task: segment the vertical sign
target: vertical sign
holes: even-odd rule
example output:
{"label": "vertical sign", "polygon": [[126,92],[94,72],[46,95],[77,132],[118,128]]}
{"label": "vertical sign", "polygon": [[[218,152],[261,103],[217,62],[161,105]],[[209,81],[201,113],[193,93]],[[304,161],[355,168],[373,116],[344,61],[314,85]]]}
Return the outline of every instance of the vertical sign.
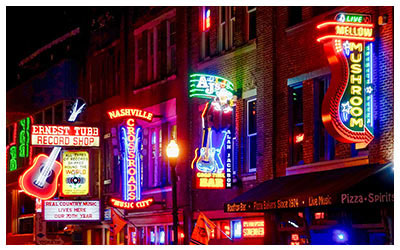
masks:
{"label": "vertical sign", "polygon": [[233,171],[232,166],[233,163],[232,158],[232,133],[231,128],[228,128],[227,130],[226,139],[226,143],[225,148],[226,146],[225,152],[226,150],[226,155],[225,160],[226,158],[226,177],[225,182],[226,180],[226,188],[231,188],[232,186],[232,175]]}
{"label": "vertical sign", "polygon": [[62,155],[63,166],[62,179],[62,194],[66,196],[81,195],[87,195],[89,192],[89,155],[87,151],[64,151]]}
{"label": "vertical sign", "polygon": [[334,21],[328,21],[318,25],[317,29],[321,30],[322,36],[317,39],[318,42],[323,42],[326,56],[327,55],[332,74],[330,85],[323,100],[322,109],[322,120],[329,133],[339,141],[347,143],[357,143],[360,148],[364,147],[370,143],[374,138],[373,125],[373,88],[372,75],[373,57],[372,41],[374,41],[374,26],[371,15],[363,14],[340,13],[335,16]]}

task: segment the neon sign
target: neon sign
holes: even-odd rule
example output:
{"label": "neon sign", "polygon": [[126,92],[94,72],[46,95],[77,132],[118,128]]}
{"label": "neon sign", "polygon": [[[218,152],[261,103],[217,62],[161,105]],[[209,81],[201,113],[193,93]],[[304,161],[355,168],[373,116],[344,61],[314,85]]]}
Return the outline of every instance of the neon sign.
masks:
{"label": "neon sign", "polygon": [[209,103],[207,103],[202,113],[203,134],[201,147],[195,150],[195,157],[192,162],[191,166],[196,172],[196,188],[203,189],[218,189],[231,188],[232,182],[232,133],[230,128],[227,128],[219,130],[209,127],[205,129],[204,120],[205,114],[209,107]]}
{"label": "neon sign", "polygon": [[127,120],[126,125],[121,127],[121,147],[123,156],[122,163],[122,174],[123,180],[122,184],[123,194],[123,199],[126,201],[136,201],[140,200],[140,189],[141,171],[137,167],[141,165],[139,152],[141,145],[141,128],[139,127],[135,129],[135,120],[131,118]]}
{"label": "neon sign", "polygon": [[203,10],[203,29],[201,30],[206,31],[210,28],[211,22],[211,12],[209,8],[205,7],[205,10]]}
{"label": "neon sign", "polygon": [[234,87],[233,83],[226,79],[218,76],[202,74],[190,74],[189,97],[194,97],[214,100],[211,103],[215,110],[221,111],[221,110],[225,113],[232,111],[232,107],[236,99],[236,96],[234,96]]}
{"label": "neon sign", "polygon": [[32,145],[43,146],[99,146],[99,129],[95,127],[68,126],[58,125],[32,125]]}
{"label": "neon sign", "polygon": [[263,237],[264,235],[264,221],[262,220],[248,220],[244,221],[243,222],[243,237],[250,237],[248,238],[255,237]]}
{"label": "neon sign", "polygon": [[142,110],[138,109],[120,108],[122,109],[118,109],[110,111],[107,112],[110,119],[114,119],[124,117],[129,117],[143,119],[148,121],[151,122],[153,118],[153,114],[149,112]]}
{"label": "neon sign", "polygon": [[110,204],[115,207],[125,209],[131,210],[134,209],[139,209],[148,207],[154,202],[154,198],[150,198],[138,201],[135,201],[129,202],[113,198],[110,199]]}
{"label": "neon sign", "polygon": [[[15,171],[18,167],[18,159],[29,158],[29,164],[32,160],[32,152],[30,144],[30,140],[31,126],[33,120],[32,117],[27,117],[13,124],[13,133],[12,142],[9,143],[6,148],[7,154],[6,159],[7,157],[7,163],[10,171]],[[25,162],[19,162],[22,164]]]}
{"label": "neon sign", "polygon": [[374,41],[373,30],[374,26],[370,15],[358,14],[338,13],[333,21],[329,21],[318,25],[317,29],[326,31],[323,35],[316,40],[319,42],[324,42],[324,49],[329,61],[332,74],[331,82],[323,101],[322,108],[322,120],[329,133],[339,141],[347,143],[356,143],[362,146],[368,145],[374,139],[373,128],[373,96],[372,67],[373,63],[372,58],[373,51],[371,41]]}

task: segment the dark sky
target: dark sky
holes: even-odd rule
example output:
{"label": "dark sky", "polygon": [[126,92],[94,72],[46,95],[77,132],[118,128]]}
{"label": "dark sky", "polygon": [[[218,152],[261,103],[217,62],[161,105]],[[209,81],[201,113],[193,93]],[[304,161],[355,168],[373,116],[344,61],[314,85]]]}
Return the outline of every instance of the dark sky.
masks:
{"label": "dark sky", "polygon": [[20,61],[30,55],[34,52],[57,38],[74,29],[80,26],[83,21],[83,17],[87,12],[87,7],[40,7],[36,6],[32,7],[20,7],[6,6],[6,62],[7,84],[7,90],[13,88],[17,82],[17,66]]}

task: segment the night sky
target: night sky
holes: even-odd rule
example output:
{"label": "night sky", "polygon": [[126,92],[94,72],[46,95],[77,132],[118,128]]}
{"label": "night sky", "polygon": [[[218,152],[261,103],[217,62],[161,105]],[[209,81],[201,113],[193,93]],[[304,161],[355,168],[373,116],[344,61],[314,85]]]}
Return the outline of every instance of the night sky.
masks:
{"label": "night sky", "polygon": [[6,6],[6,62],[7,84],[7,91],[18,84],[17,77],[17,66],[20,61],[30,55],[34,52],[57,38],[78,27],[83,22],[83,18],[88,11],[88,7],[36,7],[14,7]]}

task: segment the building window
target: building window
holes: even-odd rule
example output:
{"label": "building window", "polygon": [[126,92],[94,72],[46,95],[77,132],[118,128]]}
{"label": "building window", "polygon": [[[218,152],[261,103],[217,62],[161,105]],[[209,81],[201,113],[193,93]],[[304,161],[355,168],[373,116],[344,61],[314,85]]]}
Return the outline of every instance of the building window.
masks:
{"label": "building window", "polygon": [[289,139],[290,145],[290,165],[300,165],[304,163],[303,158],[303,142],[304,138],[303,119],[303,92],[302,83],[292,84],[294,85],[289,86],[289,117],[290,141]]}
{"label": "building window", "polygon": [[144,172],[143,181],[143,186],[147,188],[153,188],[167,185],[171,183],[171,178],[169,169],[167,163],[163,159],[163,145],[173,138],[176,139],[176,125],[171,123],[165,123],[155,127],[148,127],[144,128],[143,137],[143,147],[141,151],[141,155],[143,156],[143,174]]}
{"label": "building window", "polygon": [[168,47],[167,53],[168,65],[168,74],[172,74],[176,72],[176,23],[175,19],[173,19],[168,21],[167,31],[168,35],[167,41]]}
{"label": "building window", "polygon": [[255,172],[256,170],[256,160],[257,144],[256,140],[257,140],[256,116],[256,99],[252,99],[247,101],[247,158],[248,172]]}
{"label": "building window", "polygon": [[322,104],[324,97],[326,91],[329,85],[329,76],[325,76],[314,79],[314,93],[315,99],[314,97],[315,104],[314,102],[315,111],[314,113],[316,117],[314,119],[315,128],[314,131],[314,160],[315,162],[334,159],[335,155],[335,140],[329,135],[324,126],[322,120],[321,112]]}
{"label": "building window", "polygon": [[235,20],[235,7],[219,7],[219,24],[218,43],[219,51],[223,51],[232,48],[233,44],[233,36]]}
{"label": "building window", "polygon": [[33,228],[34,224],[33,215],[35,212],[35,199],[34,199],[27,195],[23,192],[18,192],[18,233],[21,234],[33,233]]}
{"label": "building window", "polygon": [[140,28],[135,31],[135,85],[137,88],[142,86],[146,83],[150,83],[159,80],[163,79],[167,76],[176,73],[176,24],[175,17],[170,12],[168,15],[153,23],[145,24],[144,28]]}
{"label": "building window", "polygon": [[288,27],[292,26],[301,22],[302,22],[302,7],[300,6],[289,6],[288,9]]}
{"label": "building window", "polygon": [[256,7],[254,6],[248,6],[247,8],[248,26],[248,39],[249,41],[255,39],[257,35],[256,28]]}
{"label": "building window", "polygon": [[204,7],[200,7],[201,12],[200,16],[201,16],[201,36],[201,58],[203,59],[209,57],[211,52],[210,47],[210,36],[209,32],[211,25],[211,11],[210,7],[202,6]]}

